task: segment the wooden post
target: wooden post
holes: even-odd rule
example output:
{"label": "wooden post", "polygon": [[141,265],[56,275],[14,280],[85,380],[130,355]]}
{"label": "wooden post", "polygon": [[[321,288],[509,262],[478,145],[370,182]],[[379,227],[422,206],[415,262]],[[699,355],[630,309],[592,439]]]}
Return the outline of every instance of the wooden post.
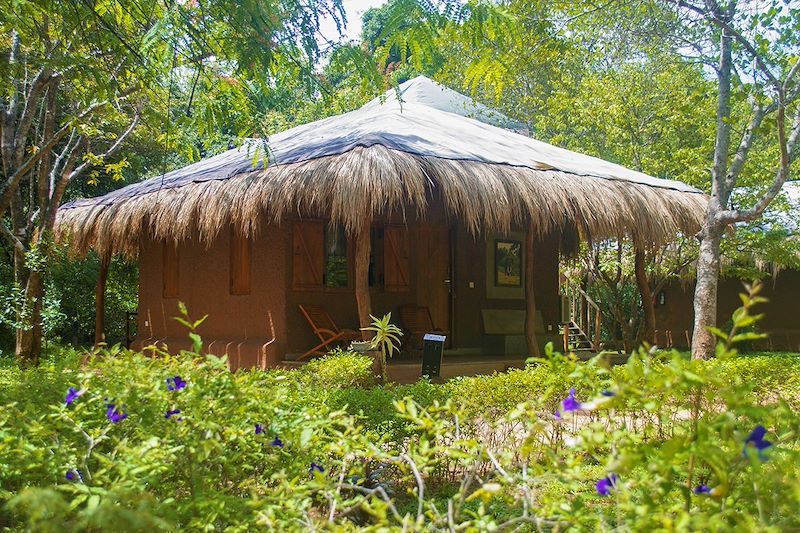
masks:
{"label": "wooden post", "polygon": [[653,342],[657,344],[656,332],[655,306],[646,270],[646,257],[644,251],[639,244],[635,244],[635,276],[636,282],[640,295],[644,315],[644,319],[642,331],[642,341],[649,343]]}
{"label": "wooden post", "polygon": [[[369,268],[370,246],[370,237],[371,219],[366,219],[355,236],[355,293],[358,311],[360,327],[365,327],[370,325],[371,321],[370,315],[372,314],[371,301],[369,289]],[[362,338],[369,341],[372,337],[372,332],[362,331]]]}
{"label": "wooden post", "polygon": [[96,288],[96,305],[95,328],[95,339],[94,344],[96,346],[105,341],[105,301],[106,285],[111,256],[110,254],[104,254],[100,259],[100,265],[98,278]]}
{"label": "wooden post", "polygon": [[540,356],[540,351],[535,332],[536,322],[536,307],[534,287],[534,230],[531,226],[527,231],[526,245],[525,268],[525,285],[526,307],[525,333],[529,354],[535,356]]}
{"label": "wooden post", "polygon": [[595,351],[600,351],[600,344],[602,321],[601,316],[599,308],[595,308],[595,324],[594,341],[594,345]]}

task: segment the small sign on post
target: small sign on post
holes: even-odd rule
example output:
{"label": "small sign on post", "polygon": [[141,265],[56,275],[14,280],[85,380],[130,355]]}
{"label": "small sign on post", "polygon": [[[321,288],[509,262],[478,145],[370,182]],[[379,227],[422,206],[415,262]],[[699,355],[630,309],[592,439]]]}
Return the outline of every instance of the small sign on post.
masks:
{"label": "small sign on post", "polygon": [[428,376],[432,378],[440,376],[442,357],[446,336],[430,333],[424,335],[423,340],[422,372],[422,376]]}

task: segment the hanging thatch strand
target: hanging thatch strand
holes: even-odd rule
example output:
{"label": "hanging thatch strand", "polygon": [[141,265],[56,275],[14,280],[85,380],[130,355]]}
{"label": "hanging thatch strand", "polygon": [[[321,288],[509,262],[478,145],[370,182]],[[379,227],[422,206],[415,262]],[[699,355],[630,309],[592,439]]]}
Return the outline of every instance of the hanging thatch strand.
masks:
{"label": "hanging thatch strand", "polygon": [[100,197],[66,204],[58,212],[57,237],[71,239],[73,250],[82,255],[91,247],[101,253],[137,254],[144,239],[185,240],[197,236],[208,245],[229,222],[245,235],[255,234],[262,223],[277,223],[291,216],[321,214],[355,232],[364,217],[375,218],[394,211],[423,217],[431,197],[440,198],[448,214],[474,234],[486,231],[507,231],[514,226],[532,226],[542,235],[561,230],[563,242],[596,239],[627,236],[646,246],[667,242],[680,232],[692,234],[699,229],[706,204],[706,195],[679,182],[659,180],[598,159],[571,152],[458,115],[454,110],[436,107],[442,97],[466,99],[422,77],[406,83],[404,96],[413,95],[418,101],[403,104],[373,102],[356,111],[289,130],[270,139],[269,163],[253,165],[251,148],[229,151],[162,177],[138,183]]}

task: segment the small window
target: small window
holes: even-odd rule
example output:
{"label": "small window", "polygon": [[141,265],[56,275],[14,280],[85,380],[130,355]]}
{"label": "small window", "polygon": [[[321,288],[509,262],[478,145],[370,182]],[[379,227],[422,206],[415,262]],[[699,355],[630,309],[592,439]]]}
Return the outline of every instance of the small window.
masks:
{"label": "small window", "polygon": [[345,232],[342,226],[331,224],[326,224],[325,229],[324,249],[325,253],[325,266],[324,285],[328,288],[344,288],[348,287],[347,241]]}
{"label": "small window", "polygon": [[163,246],[163,250],[162,254],[163,262],[162,268],[163,290],[162,294],[163,298],[178,298],[179,288],[179,257],[177,243],[164,241]]}
{"label": "small window", "polygon": [[230,292],[234,295],[245,295],[250,294],[251,286],[251,240],[238,234],[235,230],[231,237],[230,278]]}
{"label": "small window", "polygon": [[349,254],[347,238],[343,227],[318,220],[298,220],[293,223],[293,239],[292,285],[295,290],[309,290],[340,289],[349,287]]}

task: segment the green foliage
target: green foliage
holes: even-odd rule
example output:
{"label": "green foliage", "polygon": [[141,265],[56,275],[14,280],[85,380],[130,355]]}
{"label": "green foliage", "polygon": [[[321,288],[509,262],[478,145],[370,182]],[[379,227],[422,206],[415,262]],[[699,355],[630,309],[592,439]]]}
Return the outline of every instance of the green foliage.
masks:
{"label": "green foliage", "polygon": [[[335,469],[329,447],[347,439],[355,425],[349,416],[326,408],[324,404],[302,401],[304,384],[281,373],[232,373],[216,359],[191,357],[152,359],[124,351],[98,352],[86,368],[39,369],[31,372],[15,370],[15,389],[9,391],[4,378],[3,399],[6,407],[0,415],[0,477],[3,481],[0,497],[15,514],[14,524],[38,528],[81,530],[106,527],[124,518],[139,528],[172,529],[177,523],[192,530],[239,524],[244,529],[291,523],[302,518],[313,504],[316,481],[308,475],[311,461]],[[109,401],[130,416],[114,425],[106,416]],[[64,395],[70,385],[85,392],[70,407],[64,407]],[[165,379],[179,374],[189,385],[178,391],[167,390]],[[69,483],[64,475],[71,469],[80,470],[83,482]],[[180,415],[166,419],[165,411],[180,408]],[[285,443],[283,448],[270,445],[276,435]],[[255,434],[255,424],[263,424],[264,434]]]}
{"label": "green foliage", "polygon": [[346,388],[337,390],[326,400],[332,409],[342,409],[358,417],[364,428],[374,438],[383,438],[386,446],[396,449],[401,448],[406,439],[415,436],[414,427],[395,409],[395,403],[411,397],[422,408],[432,407],[436,402],[444,403],[450,396],[447,388],[432,384],[428,379],[422,379],[416,383],[409,385],[387,384],[366,389],[362,388]]}
{"label": "green foliage", "polygon": [[[57,247],[54,251],[54,260],[50,262],[46,271],[42,316],[45,342],[87,346],[92,344],[94,339],[95,313],[94,289],[96,285],[100,262],[94,253],[81,260],[67,257],[66,247]],[[138,299],[138,267],[135,263],[116,257],[111,263],[106,284],[106,339],[109,344],[125,343],[127,313],[136,311]],[[14,285],[11,267],[0,260],[0,341],[0,352],[13,352],[14,329],[29,316],[22,289]],[[136,323],[134,318],[130,323],[134,328]],[[18,316],[16,310],[22,310],[23,314]]]}
{"label": "green foliage", "polygon": [[380,349],[380,359],[379,363],[382,383],[387,383],[387,372],[386,367],[388,358],[392,357],[395,350],[399,350],[400,342],[399,337],[403,335],[402,329],[391,323],[391,312],[380,318],[370,315],[373,323],[369,326],[360,329],[373,333],[372,344],[372,349]]}
{"label": "green foliage", "polygon": [[386,357],[391,358],[394,352],[398,350],[401,342],[399,337],[403,335],[402,330],[396,325],[391,323],[391,313],[388,313],[381,318],[370,315],[373,323],[369,326],[360,329],[374,333],[373,340],[373,347],[380,349]]}
{"label": "green foliage", "polygon": [[[100,263],[96,254],[89,254],[86,258],[79,260],[68,257],[66,248],[60,247],[56,251],[48,276],[49,283],[45,292],[47,298],[52,297],[58,299],[59,309],[66,317],[60,328],[54,331],[51,339],[82,346],[90,345],[94,341],[95,312],[94,287],[96,286]],[[138,264],[123,258],[115,258],[111,262],[106,283],[106,341],[110,344],[125,343],[127,313],[136,311],[138,304]],[[136,323],[135,317],[131,322],[134,327]],[[131,331],[131,336],[137,332]]]}
{"label": "green foliage", "polygon": [[357,389],[370,387],[375,384],[375,376],[373,372],[373,358],[352,352],[337,349],[327,354],[323,357],[311,360],[301,370],[310,385],[334,389]]}
{"label": "green foliage", "polygon": [[[356,529],[471,530],[509,529],[518,526],[549,529],[700,530],[791,530],[800,527],[797,516],[800,368],[798,355],[741,356],[728,346],[754,318],[748,311],[756,299],[746,299],[714,361],[690,360],[681,354],[636,352],[624,366],[609,367],[602,355],[586,363],[546,350],[545,357],[509,373],[458,379],[439,386],[424,380],[413,385],[369,387],[371,359],[343,351],[313,362],[300,371],[228,372],[224,359],[187,352],[155,358],[117,349],[92,353],[83,367],[78,353],[68,354],[36,369],[7,366],[0,371],[0,498],[7,530],[56,531],[214,529],[239,530]],[[746,443],[751,431],[762,424],[772,445],[760,455]],[[595,482],[613,474],[619,478],[608,496],[597,495]],[[570,412],[562,402],[573,387],[580,409]],[[108,402],[129,416],[116,423],[109,419]],[[70,406],[63,405],[68,386],[82,392]],[[179,375],[187,387],[171,391],[166,380]],[[709,486],[710,494],[694,494],[699,485]],[[197,322],[183,316],[190,329]],[[181,410],[167,419],[167,410]]]}
{"label": "green foliage", "polygon": [[506,372],[489,375],[452,379],[445,386],[449,397],[453,398],[470,418],[480,418],[491,420],[501,417],[515,408],[518,404],[534,400],[540,402],[545,412],[555,412],[569,387],[570,365],[558,360],[539,360],[523,369],[512,369]]}

